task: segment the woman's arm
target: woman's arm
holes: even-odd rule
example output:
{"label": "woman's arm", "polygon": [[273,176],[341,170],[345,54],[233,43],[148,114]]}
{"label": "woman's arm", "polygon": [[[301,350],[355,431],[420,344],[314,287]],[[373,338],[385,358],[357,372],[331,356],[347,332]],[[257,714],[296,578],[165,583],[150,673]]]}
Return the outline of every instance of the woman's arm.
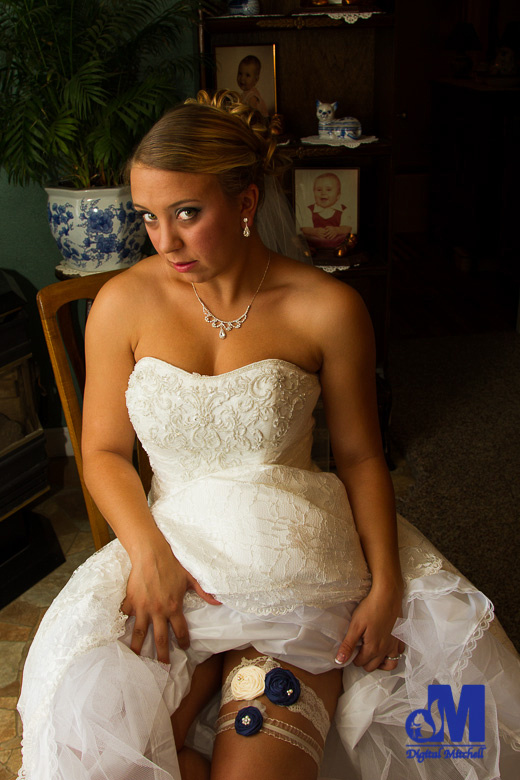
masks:
{"label": "woman's arm", "polygon": [[182,601],[187,588],[193,588],[210,603],[219,603],[206,594],[175,558],[167,541],[157,527],[149,509],[141,481],[132,464],[132,457],[135,435],[127,413],[125,397],[129,377],[134,367],[133,349],[136,306],[130,305],[131,283],[121,279],[118,284],[108,283],[99,294],[89,315],[86,331],[86,362],[87,378],[84,398],[82,444],[84,475],[87,486],[100,510],[111,526],[129,555],[132,566],[122,610],[136,618],[131,647],[135,652],[140,653],[150,621],[153,625],[159,660],[168,663],[168,623],[172,626],[181,648],[189,645],[188,629],[182,611]]}
{"label": "woman's arm", "polygon": [[364,643],[354,662],[370,671],[380,666],[390,668],[396,664],[385,660],[385,655],[397,656],[400,644],[390,634],[401,607],[403,584],[399,564],[393,488],[384,457],[378,421],[375,381],[375,346],[369,315],[359,295],[342,283],[330,289],[326,299],[328,305],[320,307],[320,328],[323,360],[320,375],[324,403],[338,475],[345,486],[372,579],[371,591],[355,611],[347,634],[338,653],[338,663],[347,660],[360,640]]}

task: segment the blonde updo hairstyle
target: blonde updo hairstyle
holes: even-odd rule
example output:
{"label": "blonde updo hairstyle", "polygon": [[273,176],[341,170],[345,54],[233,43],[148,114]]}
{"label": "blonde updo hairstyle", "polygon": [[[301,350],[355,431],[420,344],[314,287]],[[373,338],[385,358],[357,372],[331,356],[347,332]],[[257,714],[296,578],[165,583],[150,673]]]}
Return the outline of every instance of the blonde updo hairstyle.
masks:
{"label": "blonde updo hairstyle", "polygon": [[231,197],[237,196],[252,184],[258,186],[261,204],[264,193],[264,176],[279,175],[290,166],[289,159],[278,151],[276,141],[258,113],[240,102],[238,94],[225,90],[220,90],[212,98],[204,91],[199,92],[196,99],[191,99],[169,111],[155,124],[139,144],[125,168],[125,180],[129,181],[131,169],[137,165],[164,170],[192,173],[216,175],[225,194]]}

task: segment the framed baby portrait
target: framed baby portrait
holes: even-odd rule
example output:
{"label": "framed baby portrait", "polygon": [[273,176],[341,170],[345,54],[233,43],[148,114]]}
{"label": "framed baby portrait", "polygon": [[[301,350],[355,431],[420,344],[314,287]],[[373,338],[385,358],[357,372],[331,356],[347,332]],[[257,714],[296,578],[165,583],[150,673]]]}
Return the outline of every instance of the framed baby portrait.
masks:
{"label": "framed baby portrait", "polygon": [[334,168],[323,169],[297,168],[294,171],[294,200],[296,224],[299,231],[304,237],[312,250],[328,250],[343,255],[356,242],[358,231],[359,168],[340,169]]}
{"label": "framed baby portrait", "polygon": [[244,102],[256,109],[264,116],[271,116],[277,112],[276,81],[276,61],[275,44],[270,45],[242,46],[223,46],[215,47],[214,52],[216,67],[216,83],[217,89],[227,89],[238,92]]}

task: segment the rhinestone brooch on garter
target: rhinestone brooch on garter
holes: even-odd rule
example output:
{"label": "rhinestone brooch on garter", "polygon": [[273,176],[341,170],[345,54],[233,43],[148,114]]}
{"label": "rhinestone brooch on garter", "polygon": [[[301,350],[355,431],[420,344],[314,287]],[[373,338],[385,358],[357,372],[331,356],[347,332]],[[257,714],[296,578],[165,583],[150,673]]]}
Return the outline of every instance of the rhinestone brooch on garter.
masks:
{"label": "rhinestone brooch on garter", "polygon": [[213,328],[219,328],[219,338],[222,339],[226,338],[226,334],[232,330],[239,328],[244,324],[246,320],[252,305],[263,283],[270,264],[271,254],[269,251],[268,261],[262,277],[257,289],[245,312],[241,316],[234,320],[230,321],[223,321],[213,315],[211,311],[206,306],[199,296],[193,282],[192,287],[196,297],[203,309],[204,317],[205,321],[212,325]]}

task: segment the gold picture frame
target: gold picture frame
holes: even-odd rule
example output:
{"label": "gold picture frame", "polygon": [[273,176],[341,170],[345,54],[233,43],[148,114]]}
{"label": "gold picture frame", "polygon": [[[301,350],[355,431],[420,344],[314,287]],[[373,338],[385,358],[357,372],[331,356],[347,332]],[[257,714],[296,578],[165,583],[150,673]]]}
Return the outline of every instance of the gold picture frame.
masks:
{"label": "gold picture frame", "polygon": [[[271,44],[245,46],[215,46],[214,51],[214,57],[216,65],[216,89],[229,89],[245,96],[244,101],[256,108],[266,117],[278,113],[276,81],[276,44]],[[239,70],[241,67],[241,77],[246,79],[247,85],[251,84],[250,88],[244,90],[238,83]]]}

